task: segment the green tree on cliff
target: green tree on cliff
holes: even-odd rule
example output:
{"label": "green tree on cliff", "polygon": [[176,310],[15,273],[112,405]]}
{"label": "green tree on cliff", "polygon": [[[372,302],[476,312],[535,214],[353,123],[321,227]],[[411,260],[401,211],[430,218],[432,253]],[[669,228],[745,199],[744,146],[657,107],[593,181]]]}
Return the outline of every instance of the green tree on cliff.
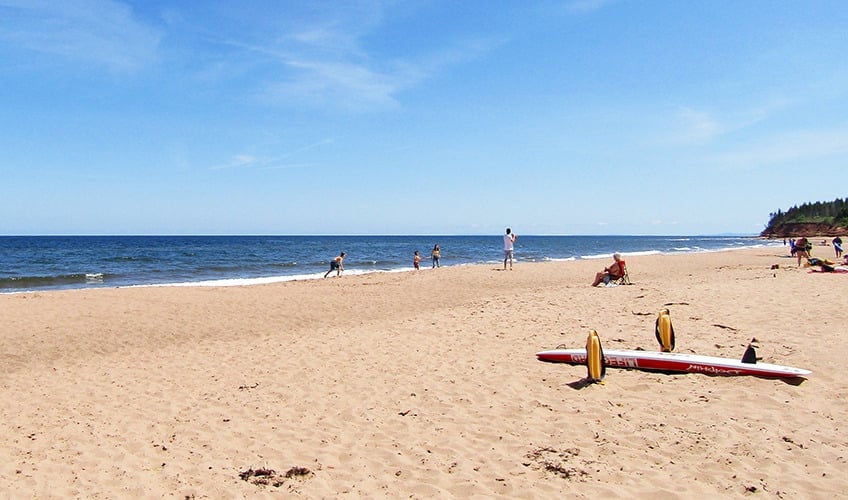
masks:
{"label": "green tree on cliff", "polygon": [[781,225],[800,223],[810,223],[825,224],[843,227],[848,227],[848,204],[844,198],[839,198],[831,202],[809,202],[794,206],[784,212],[779,209],[775,212],[770,214],[770,219],[764,233],[775,232]]}

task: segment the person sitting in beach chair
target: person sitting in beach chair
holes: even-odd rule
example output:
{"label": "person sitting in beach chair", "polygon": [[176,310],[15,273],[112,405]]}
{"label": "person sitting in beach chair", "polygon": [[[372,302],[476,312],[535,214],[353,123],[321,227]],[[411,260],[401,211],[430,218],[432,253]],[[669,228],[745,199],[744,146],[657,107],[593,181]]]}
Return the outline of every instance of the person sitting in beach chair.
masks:
{"label": "person sitting in beach chair", "polygon": [[613,255],[614,263],[607,267],[605,267],[603,271],[596,274],[594,281],[591,286],[598,286],[602,281],[605,285],[616,284],[623,284],[622,281],[626,280],[629,282],[627,275],[626,265],[625,261],[621,259],[621,254],[617,252]]}

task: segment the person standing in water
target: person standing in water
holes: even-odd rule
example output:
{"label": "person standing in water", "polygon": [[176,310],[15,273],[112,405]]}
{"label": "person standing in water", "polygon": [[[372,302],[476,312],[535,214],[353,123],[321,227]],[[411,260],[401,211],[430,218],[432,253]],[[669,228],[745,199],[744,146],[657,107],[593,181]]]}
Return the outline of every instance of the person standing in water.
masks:
{"label": "person standing in water", "polygon": [[440,248],[438,244],[435,244],[435,245],[431,253],[432,261],[432,268],[440,267]]}
{"label": "person standing in water", "polygon": [[503,238],[504,240],[504,271],[507,267],[507,262],[509,262],[509,267],[511,271],[513,267],[514,249],[514,244],[517,237],[514,233],[512,233],[510,228],[506,228],[506,233]]}

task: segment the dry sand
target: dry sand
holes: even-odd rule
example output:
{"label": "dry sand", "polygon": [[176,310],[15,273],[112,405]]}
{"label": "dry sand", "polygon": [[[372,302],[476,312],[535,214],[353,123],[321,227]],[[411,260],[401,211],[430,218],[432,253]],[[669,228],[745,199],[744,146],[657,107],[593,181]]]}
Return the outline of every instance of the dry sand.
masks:
{"label": "dry sand", "polygon": [[[587,285],[607,261],[582,261],[516,265],[514,272],[483,265],[231,288],[167,287],[64,291],[0,296],[0,438],[0,496],[13,498],[124,497],[219,498],[258,497],[568,497],[687,498],[706,495],[828,499],[848,493],[848,401],[845,378],[848,275],[811,274],[796,267],[783,247],[706,254],[629,257],[632,286],[593,289]],[[657,349],[652,327],[658,310],[669,304],[679,351],[740,358],[751,337],[757,339],[763,361],[811,369],[815,373],[801,383],[749,377],[718,377],[608,369],[605,384],[577,388],[586,367],[538,362],[534,352],[560,345],[581,347],[590,328],[599,331],[604,347]],[[274,474],[241,478],[249,470]]]}

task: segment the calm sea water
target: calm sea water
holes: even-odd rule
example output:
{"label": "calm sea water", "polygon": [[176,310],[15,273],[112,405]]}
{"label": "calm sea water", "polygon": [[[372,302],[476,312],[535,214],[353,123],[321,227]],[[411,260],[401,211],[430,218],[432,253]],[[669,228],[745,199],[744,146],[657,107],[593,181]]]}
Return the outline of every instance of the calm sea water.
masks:
{"label": "calm sea water", "polygon": [[[342,251],[347,252],[344,274],[412,270],[413,251],[418,250],[422,256],[424,269],[431,268],[430,253],[435,243],[441,245],[442,266],[502,262],[502,235],[487,236],[12,236],[0,237],[0,293],[43,290],[148,285],[237,285],[322,277],[329,267],[328,262]],[[518,236],[515,252],[517,263],[573,259],[608,258],[616,250],[625,255],[713,251],[782,244],[750,237],[669,236]]]}

